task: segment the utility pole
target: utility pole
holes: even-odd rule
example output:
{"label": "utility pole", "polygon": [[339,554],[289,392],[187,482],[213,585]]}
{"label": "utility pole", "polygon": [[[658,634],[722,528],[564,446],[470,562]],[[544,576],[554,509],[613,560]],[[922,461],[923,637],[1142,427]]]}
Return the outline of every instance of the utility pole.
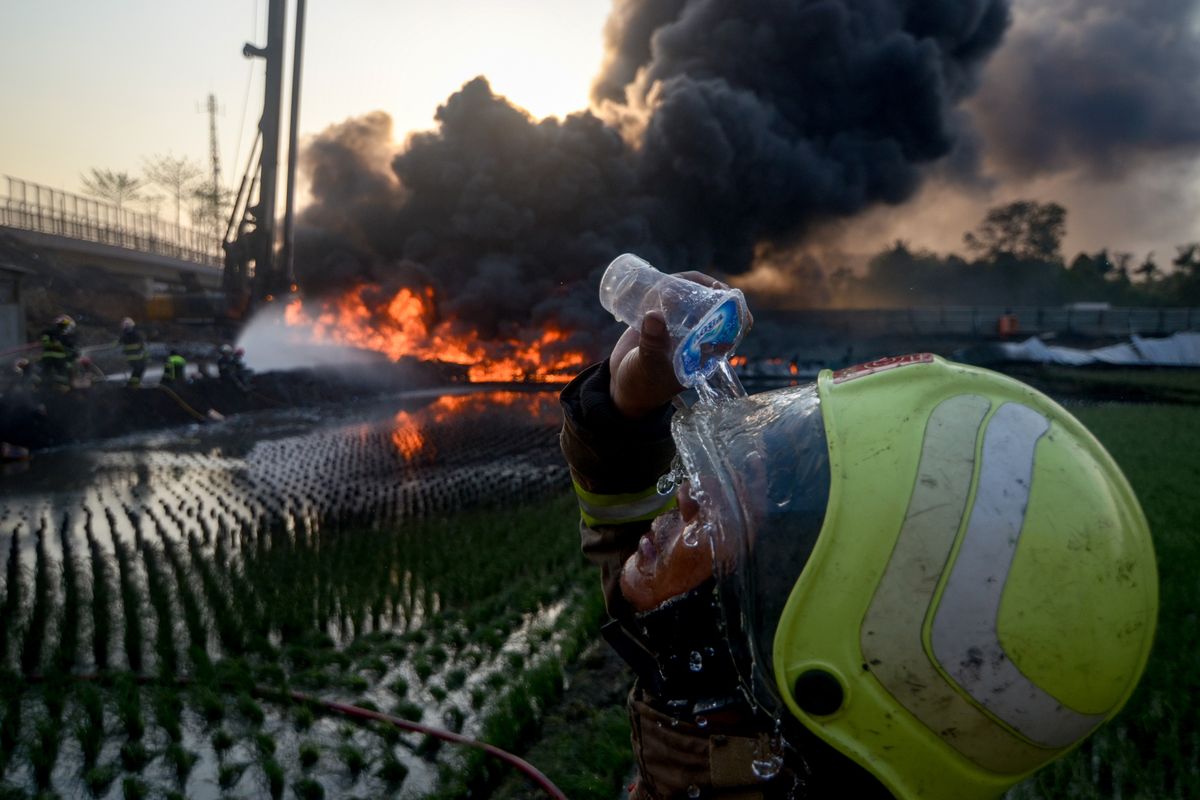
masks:
{"label": "utility pole", "polygon": [[219,235],[220,227],[220,214],[222,193],[220,177],[221,173],[216,120],[218,109],[215,93],[209,92],[206,108],[209,118],[209,132],[210,158],[212,174],[208,197],[204,198],[209,207],[207,211],[209,219],[205,220],[206,226],[211,224],[213,231]]}
{"label": "utility pole", "polygon": [[[284,252],[276,254],[276,221],[285,48],[284,38],[287,0],[268,0],[267,45],[260,47],[248,42],[243,49],[245,57],[265,59],[265,79],[263,111],[258,127],[257,160],[252,157],[234,205],[224,246],[226,251],[224,285],[229,315],[243,317],[252,306],[271,301],[289,291],[293,280],[291,272],[291,210],[285,220]],[[301,52],[304,22],[304,1],[297,10],[292,103],[291,151],[287,174],[289,210],[292,205],[296,132]],[[249,204],[256,188],[257,202]]]}
{"label": "utility pole", "polygon": [[306,0],[297,0],[293,52],[293,69],[291,89],[291,103],[286,180],[286,194],[284,224],[284,234],[280,257],[280,269],[283,280],[290,290],[295,287],[294,256],[294,190],[297,156],[298,128],[302,59],[306,5]]}

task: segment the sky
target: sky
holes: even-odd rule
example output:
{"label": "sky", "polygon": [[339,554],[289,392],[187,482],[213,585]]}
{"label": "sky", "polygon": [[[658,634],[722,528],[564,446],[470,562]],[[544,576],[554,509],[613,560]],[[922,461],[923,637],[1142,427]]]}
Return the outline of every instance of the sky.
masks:
{"label": "sky", "polygon": [[[265,44],[266,0],[207,0],[201,3],[118,0],[5,0],[0,16],[0,98],[6,120],[0,128],[0,174],[79,193],[80,175],[93,167],[138,173],[147,158],[160,154],[190,157],[209,165],[209,126],[204,106],[209,92],[217,96],[219,149],[226,183],[234,183],[242,173],[263,97],[262,61],[245,59],[240,52],[247,41]],[[331,124],[377,109],[388,111],[398,132],[431,128],[436,107],[465,82],[485,72],[497,92],[509,95],[536,116],[568,113],[586,106],[590,83],[602,60],[602,28],[609,9],[608,0],[440,0],[434,4],[379,0],[315,0],[307,5],[300,126],[301,136],[315,134]]]}
{"label": "sky", "polygon": [[[962,105],[973,132],[968,149],[927,168],[920,189],[900,205],[877,204],[824,230],[820,238],[839,251],[865,253],[896,239],[943,251],[955,249],[989,206],[1019,198],[1055,200],[1069,207],[1067,253],[1105,247],[1169,259],[1175,245],[1200,238],[1200,66],[1196,17],[1191,0],[1014,0],[1012,25],[980,73],[978,87]],[[81,191],[80,175],[93,167],[136,173],[155,154],[188,156],[208,166],[208,122],[202,107],[210,91],[219,101],[218,133],[224,180],[233,185],[243,169],[262,97],[262,62],[242,58],[242,43],[265,37],[266,0],[210,0],[206,3],[56,0],[6,0],[0,19],[0,109],[0,173],[70,191]],[[308,6],[300,132],[304,139],[379,108],[390,115],[398,149],[407,132],[432,128],[437,107],[474,76],[486,74],[492,90],[538,117],[588,108],[590,88],[604,61],[604,28],[612,0],[444,0],[434,3],[314,0]]]}

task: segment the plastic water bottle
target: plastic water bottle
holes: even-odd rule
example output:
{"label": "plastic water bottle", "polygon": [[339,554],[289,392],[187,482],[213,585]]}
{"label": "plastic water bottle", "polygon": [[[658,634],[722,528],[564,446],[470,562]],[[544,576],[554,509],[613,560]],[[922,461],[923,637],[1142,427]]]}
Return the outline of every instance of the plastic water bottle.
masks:
{"label": "plastic water bottle", "polygon": [[697,389],[703,399],[711,399],[714,388],[724,394],[745,395],[727,361],[748,329],[750,318],[744,295],[739,289],[714,289],[677,276],[662,273],[638,256],[626,253],[612,260],[601,279],[599,296],[601,305],[619,321],[636,329],[647,312],[657,310],[663,314],[674,349],[672,360],[677,378],[683,386]]}

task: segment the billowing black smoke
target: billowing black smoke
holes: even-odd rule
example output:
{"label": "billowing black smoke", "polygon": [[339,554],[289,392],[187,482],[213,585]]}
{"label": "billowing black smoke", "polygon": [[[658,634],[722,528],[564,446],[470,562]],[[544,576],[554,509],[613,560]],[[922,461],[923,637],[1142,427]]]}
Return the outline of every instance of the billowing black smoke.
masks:
{"label": "billowing black smoke", "polygon": [[342,286],[351,275],[387,281],[396,269],[425,276],[441,292],[443,314],[468,320],[486,335],[503,333],[504,321],[556,319],[570,326],[594,324],[596,303],[578,282],[595,283],[602,268],[619,252],[634,250],[667,270],[697,268],[738,274],[750,268],[757,244],[789,245],[821,220],[851,215],[873,204],[902,202],[918,187],[922,166],[948,155],[961,135],[957,104],[973,90],[980,67],[999,42],[1009,22],[1009,0],[618,0],[605,31],[608,57],[594,88],[595,110],[538,121],[492,91],[483,77],[470,81],[437,110],[438,129],[414,136],[386,163],[393,146],[389,120],[380,112],[328,129],[304,153],[314,201],[301,220],[305,230],[296,252],[302,280],[309,290]]}
{"label": "billowing black smoke", "polygon": [[1019,21],[998,57],[988,69],[986,86],[972,107],[987,140],[989,155],[1007,175],[1020,177],[1078,171],[1109,179],[1144,167],[1148,159],[1175,154],[1193,157],[1200,151],[1200,18],[1196,0],[1019,0]]}

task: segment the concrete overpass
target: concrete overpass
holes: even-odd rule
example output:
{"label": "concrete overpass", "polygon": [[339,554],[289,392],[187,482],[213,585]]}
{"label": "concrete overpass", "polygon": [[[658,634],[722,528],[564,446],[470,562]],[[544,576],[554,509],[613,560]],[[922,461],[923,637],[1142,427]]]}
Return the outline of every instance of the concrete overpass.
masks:
{"label": "concrete overpass", "polygon": [[0,230],[44,253],[51,255],[58,263],[101,270],[129,282],[131,289],[147,298],[164,294],[217,292],[221,287],[223,254],[219,237],[110,204],[6,176],[0,201]]}

